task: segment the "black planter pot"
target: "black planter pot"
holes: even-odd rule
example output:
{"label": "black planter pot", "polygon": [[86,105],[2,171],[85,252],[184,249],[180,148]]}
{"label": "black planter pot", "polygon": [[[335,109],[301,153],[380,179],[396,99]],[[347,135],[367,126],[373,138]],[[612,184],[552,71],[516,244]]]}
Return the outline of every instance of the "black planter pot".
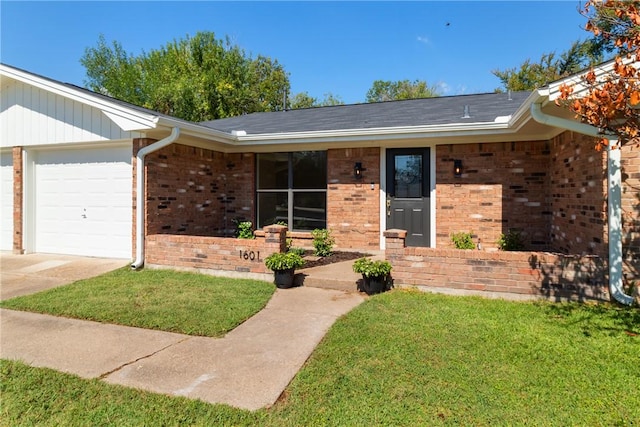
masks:
{"label": "black planter pot", "polygon": [[388,276],[374,277],[367,277],[363,275],[363,289],[367,295],[371,295],[380,293],[386,291],[388,282]]}
{"label": "black planter pot", "polygon": [[295,269],[290,269],[286,270],[278,270],[274,271],[274,282],[278,289],[279,288],[284,289],[293,287],[295,273]]}

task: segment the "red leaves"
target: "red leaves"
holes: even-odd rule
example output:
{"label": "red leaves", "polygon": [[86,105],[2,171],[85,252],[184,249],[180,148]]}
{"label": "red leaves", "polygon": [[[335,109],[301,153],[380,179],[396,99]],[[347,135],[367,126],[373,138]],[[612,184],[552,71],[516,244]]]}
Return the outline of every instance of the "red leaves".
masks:
{"label": "red leaves", "polygon": [[[617,33],[615,45],[619,47],[625,47],[629,52],[623,52],[615,58],[611,72],[600,76],[592,69],[583,76],[582,83],[585,89],[584,95],[577,97],[574,93],[574,86],[564,84],[559,87],[560,95],[556,101],[557,105],[563,106],[575,113],[576,118],[599,129],[601,134],[617,137],[619,145],[634,140],[639,142],[640,130],[640,73],[632,61],[640,61],[640,15],[637,8],[638,2],[631,2],[620,0],[587,0],[582,13],[589,18],[591,8],[596,10],[595,16],[610,16],[618,19],[618,23],[625,31]],[[596,19],[590,17],[584,28],[598,36],[613,37],[613,33],[607,33],[607,28],[600,28]],[[596,149],[601,150],[609,144],[608,138],[603,138],[596,143]]]}

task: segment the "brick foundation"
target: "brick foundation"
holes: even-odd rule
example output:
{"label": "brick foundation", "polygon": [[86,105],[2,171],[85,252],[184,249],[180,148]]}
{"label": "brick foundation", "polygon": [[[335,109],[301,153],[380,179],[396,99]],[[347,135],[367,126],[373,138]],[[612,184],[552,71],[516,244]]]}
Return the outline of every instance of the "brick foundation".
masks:
{"label": "brick foundation", "polygon": [[149,265],[201,271],[214,271],[219,274],[229,273],[245,277],[253,277],[266,280],[272,278],[272,272],[266,268],[264,261],[266,257],[275,252],[284,252],[286,248],[286,227],[275,225],[264,227],[262,236],[255,239],[244,239],[217,237],[158,234],[147,236],[145,249],[146,257],[145,264]]}
{"label": "brick foundation", "polygon": [[393,267],[392,275],[395,285],[416,286],[454,290],[473,291],[490,294],[518,294],[526,296],[537,296],[557,300],[573,299],[578,300],[594,299],[599,300],[609,300],[609,295],[607,289],[606,264],[600,257],[591,255],[566,255],[543,252],[511,252],[445,249],[405,247],[406,230],[388,230],[384,233],[386,240],[385,258],[390,261]]}

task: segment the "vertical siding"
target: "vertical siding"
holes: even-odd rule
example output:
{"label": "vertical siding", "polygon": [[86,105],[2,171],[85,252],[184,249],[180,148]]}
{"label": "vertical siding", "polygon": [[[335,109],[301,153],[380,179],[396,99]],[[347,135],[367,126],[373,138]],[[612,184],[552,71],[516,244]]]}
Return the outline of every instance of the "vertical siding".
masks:
{"label": "vertical siding", "polygon": [[3,79],[0,94],[0,144],[5,147],[12,146],[24,146],[109,140],[128,139],[139,136],[135,133],[123,131],[98,109],[90,106],[38,88],[10,79]]}

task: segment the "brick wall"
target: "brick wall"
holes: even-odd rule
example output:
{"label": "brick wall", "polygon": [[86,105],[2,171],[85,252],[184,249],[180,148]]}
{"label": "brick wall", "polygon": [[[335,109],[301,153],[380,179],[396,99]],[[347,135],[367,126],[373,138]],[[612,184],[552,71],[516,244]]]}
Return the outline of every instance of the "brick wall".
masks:
{"label": "brick wall", "polygon": [[24,254],[23,239],[23,199],[24,195],[23,190],[23,156],[22,147],[13,147],[12,151],[13,173],[13,235],[12,252],[15,254]]}
{"label": "brick wall", "polygon": [[[484,248],[495,248],[502,233],[506,233],[511,229],[521,232],[527,250],[546,250],[549,246],[551,215],[549,192],[549,164],[550,152],[549,143],[545,141],[517,142],[451,145],[436,146],[436,191],[437,195],[436,210],[436,246],[440,248],[452,247],[451,233],[471,232],[474,236],[476,243],[480,240]],[[463,172],[459,179],[453,176],[453,162],[457,159],[462,160]]]}
{"label": "brick wall", "polygon": [[592,255],[566,255],[541,252],[509,252],[405,247],[406,232],[402,230],[386,230],[385,234],[386,242],[385,256],[393,266],[392,275],[395,285],[421,286],[440,289],[474,291],[497,295],[504,293],[543,297],[557,300],[574,299],[583,300],[590,299],[609,300],[606,282],[606,265],[600,257]]}
{"label": "brick wall", "polygon": [[201,236],[233,236],[235,230],[234,219],[254,221],[255,180],[254,175],[254,155],[245,153],[227,154],[179,144],[172,144],[146,156],[147,176],[147,234],[177,234]]}
{"label": "brick wall", "polygon": [[607,218],[607,208],[606,195],[607,191],[606,152],[596,152],[594,138],[571,132],[566,132],[551,140],[552,154],[549,169],[551,176],[551,192],[553,216],[551,231],[551,247],[558,252],[573,254],[593,254],[608,257]]}
{"label": "brick wall", "polygon": [[622,235],[623,245],[624,275],[627,281],[636,281],[637,285],[640,285],[640,145],[628,144],[622,148],[621,160],[622,176],[622,187],[623,237]]}
{"label": "brick wall", "polygon": [[145,249],[146,257],[145,264],[152,267],[164,266],[179,269],[197,270],[203,272],[211,271],[222,275],[226,274],[269,280],[273,273],[267,269],[263,260],[272,253],[286,251],[286,227],[275,225],[263,228],[262,236],[255,239],[243,239],[218,237],[159,234],[147,236]]}
{"label": "brick wall", "polygon": [[[332,231],[336,241],[336,248],[379,249],[380,230],[379,219],[380,203],[379,199],[380,183],[380,148],[349,148],[328,150],[327,156],[328,164],[327,215],[327,228]],[[354,168],[355,162],[361,162],[365,169],[362,180],[355,180],[354,175]]]}

